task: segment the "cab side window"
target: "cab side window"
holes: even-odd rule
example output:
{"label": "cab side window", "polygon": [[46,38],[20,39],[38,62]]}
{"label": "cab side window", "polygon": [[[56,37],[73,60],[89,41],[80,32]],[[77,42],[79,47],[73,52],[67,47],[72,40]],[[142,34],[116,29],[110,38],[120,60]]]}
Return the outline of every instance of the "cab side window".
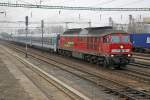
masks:
{"label": "cab side window", "polygon": [[105,43],[109,43],[109,39],[108,36],[104,36],[103,39],[104,44]]}

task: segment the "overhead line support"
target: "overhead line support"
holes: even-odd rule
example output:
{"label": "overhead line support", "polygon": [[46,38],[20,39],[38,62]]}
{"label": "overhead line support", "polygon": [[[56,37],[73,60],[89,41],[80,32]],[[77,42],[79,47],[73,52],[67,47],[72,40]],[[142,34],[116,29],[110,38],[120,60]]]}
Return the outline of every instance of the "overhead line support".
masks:
{"label": "overhead line support", "polygon": [[48,9],[56,9],[71,10],[82,10],[97,11],[150,11],[150,8],[107,8],[93,7],[78,7],[64,6],[54,6],[44,5],[40,5],[26,4],[21,4],[7,3],[0,3],[0,6],[11,7],[18,7],[29,8],[33,8]]}

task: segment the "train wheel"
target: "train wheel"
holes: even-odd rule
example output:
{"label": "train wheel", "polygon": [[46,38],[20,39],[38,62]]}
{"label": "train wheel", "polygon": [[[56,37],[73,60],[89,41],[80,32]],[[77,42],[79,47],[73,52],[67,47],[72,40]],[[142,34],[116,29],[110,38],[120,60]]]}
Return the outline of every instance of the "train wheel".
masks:
{"label": "train wheel", "polygon": [[113,65],[112,65],[108,67],[113,70],[117,68]]}
{"label": "train wheel", "polygon": [[126,65],[122,65],[118,64],[120,65],[114,65],[114,69],[120,70],[124,68],[125,68]]}
{"label": "train wheel", "polygon": [[104,60],[103,59],[99,57],[100,58],[97,58],[96,64],[99,65],[103,65]]}
{"label": "train wheel", "polygon": [[121,65],[117,65],[116,64],[115,69],[119,69],[120,70],[121,69]]}
{"label": "train wheel", "polygon": [[122,65],[121,64],[120,69],[125,69],[126,67],[126,65]]}
{"label": "train wheel", "polygon": [[92,56],[90,58],[90,63],[94,64],[95,62],[95,58],[96,57]]}
{"label": "train wheel", "polygon": [[104,68],[108,67],[108,64],[106,59],[104,59],[103,66]]}
{"label": "train wheel", "polygon": [[95,64],[97,65],[101,65],[101,63],[99,61]]}
{"label": "train wheel", "polygon": [[90,56],[87,56],[87,61],[90,62]]}
{"label": "train wheel", "polygon": [[90,58],[90,62],[92,65],[93,62],[92,55]]}

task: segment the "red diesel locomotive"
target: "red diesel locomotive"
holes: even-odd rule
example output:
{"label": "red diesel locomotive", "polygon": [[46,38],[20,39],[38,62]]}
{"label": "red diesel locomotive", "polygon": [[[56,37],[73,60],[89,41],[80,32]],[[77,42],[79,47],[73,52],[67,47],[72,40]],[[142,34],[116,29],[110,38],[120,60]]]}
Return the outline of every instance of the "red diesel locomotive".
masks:
{"label": "red diesel locomotive", "polygon": [[113,30],[112,27],[106,26],[108,27],[96,27],[81,29],[82,28],[76,29],[70,29],[60,35],[58,50],[58,54],[59,53],[69,56],[72,56],[78,58],[83,59],[87,61],[92,63],[103,64],[103,66],[107,67],[116,68],[124,67],[126,65],[131,61],[132,51],[132,45],[130,41],[129,34],[123,31],[119,30]]}

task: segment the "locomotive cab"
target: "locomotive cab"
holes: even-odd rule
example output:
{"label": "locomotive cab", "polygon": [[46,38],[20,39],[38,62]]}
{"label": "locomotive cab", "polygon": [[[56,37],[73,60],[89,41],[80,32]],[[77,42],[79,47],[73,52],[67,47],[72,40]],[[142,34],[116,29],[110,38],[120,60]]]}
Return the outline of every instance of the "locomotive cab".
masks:
{"label": "locomotive cab", "polygon": [[106,36],[104,36],[104,42],[103,40],[105,47],[104,45],[104,49],[103,52],[107,54],[107,56],[105,60],[107,61],[108,64],[109,62],[109,65],[118,65],[118,67],[123,66],[129,64],[130,60],[131,62],[132,54],[132,43],[131,45],[129,34],[125,33],[114,33],[110,34]]}

